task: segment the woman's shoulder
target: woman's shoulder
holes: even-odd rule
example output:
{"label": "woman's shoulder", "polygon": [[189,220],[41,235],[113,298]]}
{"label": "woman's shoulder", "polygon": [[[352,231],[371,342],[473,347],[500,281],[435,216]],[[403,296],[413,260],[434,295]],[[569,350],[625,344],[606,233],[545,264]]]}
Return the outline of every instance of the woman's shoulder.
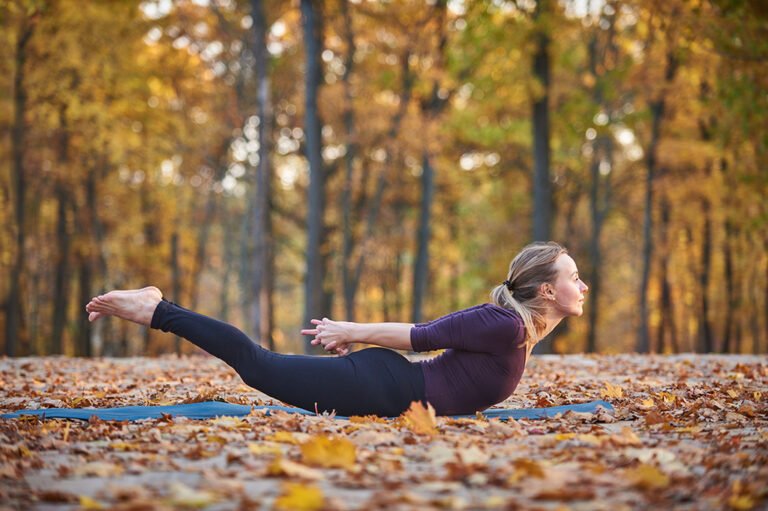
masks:
{"label": "woman's shoulder", "polygon": [[483,303],[458,311],[452,314],[471,314],[482,315],[491,318],[495,318],[500,321],[507,323],[512,321],[519,325],[523,325],[523,321],[519,314],[515,310],[507,308],[491,303]]}
{"label": "woman's shoulder", "polygon": [[[486,318],[492,318],[505,323],[512,321],[522,326],[523,322],[522,319],[516,311],[499,306],[492,303],[482,303],[449,313],[433,321],[457,318],[466,319],[474,317],[482,316]],[[423,325],[429,323],[419,323],[417,326]]]}
{"label": "woman's shoulder", "polygon": [[516,319],[521,319],[520,315],[513,309],[500,306],[493,303],[484,303],[475,307],[481,308],[509,317]]}

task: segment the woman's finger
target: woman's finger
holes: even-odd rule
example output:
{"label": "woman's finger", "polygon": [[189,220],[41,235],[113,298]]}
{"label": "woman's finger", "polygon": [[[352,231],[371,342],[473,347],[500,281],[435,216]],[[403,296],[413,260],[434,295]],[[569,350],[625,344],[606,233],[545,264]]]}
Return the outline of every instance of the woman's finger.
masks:
{"label": "woman's finger", "polygon": [[321,324],[322,322],[321,320],[315,319],[311,319],[311,323],[317,325]]}

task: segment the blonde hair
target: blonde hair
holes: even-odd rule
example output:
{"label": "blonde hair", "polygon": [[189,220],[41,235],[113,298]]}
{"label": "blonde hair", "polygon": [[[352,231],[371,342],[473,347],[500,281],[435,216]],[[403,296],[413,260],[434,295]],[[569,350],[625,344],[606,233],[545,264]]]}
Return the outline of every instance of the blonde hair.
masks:
{"label": "blonde hair", "polygon": [[514,258],[511,262],[505,283],[497,286],[491,291],[490,296],[495,305],[516,311],[522,319],[526,333],[525,343],[531,346],[535,345],[540,339],[540,334],[545,328],[546,299],[540,293],[541,284],[555,282],[557,274],[554,264],[559,256],[568,253],[566,249],[557,243],[551,242],[537,242],[527,245]]}

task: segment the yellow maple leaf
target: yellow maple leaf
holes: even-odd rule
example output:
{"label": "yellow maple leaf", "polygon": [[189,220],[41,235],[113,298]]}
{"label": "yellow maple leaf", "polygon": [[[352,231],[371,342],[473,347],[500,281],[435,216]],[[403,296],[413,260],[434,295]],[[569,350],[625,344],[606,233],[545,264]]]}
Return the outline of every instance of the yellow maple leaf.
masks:
{"label": "yellow maple leaf", "polygon": [[728,499],[728,503],[731,508],[740,511],[747,511],[753,509],[755,506],[755,501],[748,495],[733,495]]}
{"label": "yellow maple leaf", "polygon": [[257,455],[267,454],[271,455],[278,454],[276,455],[282,454],[282,450],[279,445],[271,444],[264,444],[252,442],[248,442],[247,446],[250,453]]}
{"label": "yellow maple leaf", "polygon": [[324,506],[324,496],[321,490],[315,486],[296,483],[286,483],[283,487],[283,492],[274,502],[275,509],[305,511],[310,511],[320,509]]}
{"label": "yellow maple leaf", "polygon": [[105,509],[103,505],[98,501],[92,498],[85,495],[79,495],[79,501],[80,509],[85,510],[98,510]]}
{"label": "yellow maple leaf", "polygon": [[264,440],[268,441],[297,445],[300,443],[295,436],[291,432],[283,431],[278,431],[273,434],[268,436]]}
{"label": "yellow maple leaf", "polygon": [[600,394],[602,398],[623,398],[623,390],[620,386],[611,384],[610,382],[605,382],[605,388],[601,390]]}
{"label": "yellow maple leaf", "polygon": [[432,405],[428,403],[426,408],[420,401],[413,401],[408,410],[403,413],[401,417],[408,428],[415,433],[432,436],[438,434],[437,427],[436,413]]}
{"label": "yellow maple leaf", "polygon": [[652,408],[656,405],[655,404],[654,400],[652,398],[649,398],[642,400],[639,406],[643,408]]}
{"label": "yellow maple leaf", "polygon": [[625,474],[632,483],[639,487],[651,490],[667,488],[670,482],[670,478],[656,467],[648,464],[641,464],[636,467],[625,470]]}
{"label": "yellow maple leaf", "polygon": [[356,445],[349,440],[342,438],[335,438],[323,436],[317,436],[301,444],[302,461],[309,465],[333,468],[333,467],[349,469],[355,467],[356,455]]}

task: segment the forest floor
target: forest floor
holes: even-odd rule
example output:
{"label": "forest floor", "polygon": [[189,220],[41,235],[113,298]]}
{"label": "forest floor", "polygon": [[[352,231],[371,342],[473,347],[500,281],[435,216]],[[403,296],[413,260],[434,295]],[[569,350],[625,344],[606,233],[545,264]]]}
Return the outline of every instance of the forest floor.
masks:
{"label": "forest floor", "polygon": [[[572,509],[576,510],[669,509],[765,509],[768,504],[768,357],[723,355],[571,355],[534,357],[514,395],[501,405],[508,407],[540,407],[605,399],[615,407],[615,413],[567,414],[551,419],[502,422],[496,420],[436,418],[421,413],[391,421],[366,418],[347,420],[282,413],[207,420],[172,418],[127,422],[21,419],[0,419],[0,510],[15,509],[208,509]],[[241,404],[278,404],[243,384],[231,368],[213,357],[196,355],[183,357],[75,359],[59,357],[0,359],[0,413],[26,408],[153,405],[218,400]]]}

